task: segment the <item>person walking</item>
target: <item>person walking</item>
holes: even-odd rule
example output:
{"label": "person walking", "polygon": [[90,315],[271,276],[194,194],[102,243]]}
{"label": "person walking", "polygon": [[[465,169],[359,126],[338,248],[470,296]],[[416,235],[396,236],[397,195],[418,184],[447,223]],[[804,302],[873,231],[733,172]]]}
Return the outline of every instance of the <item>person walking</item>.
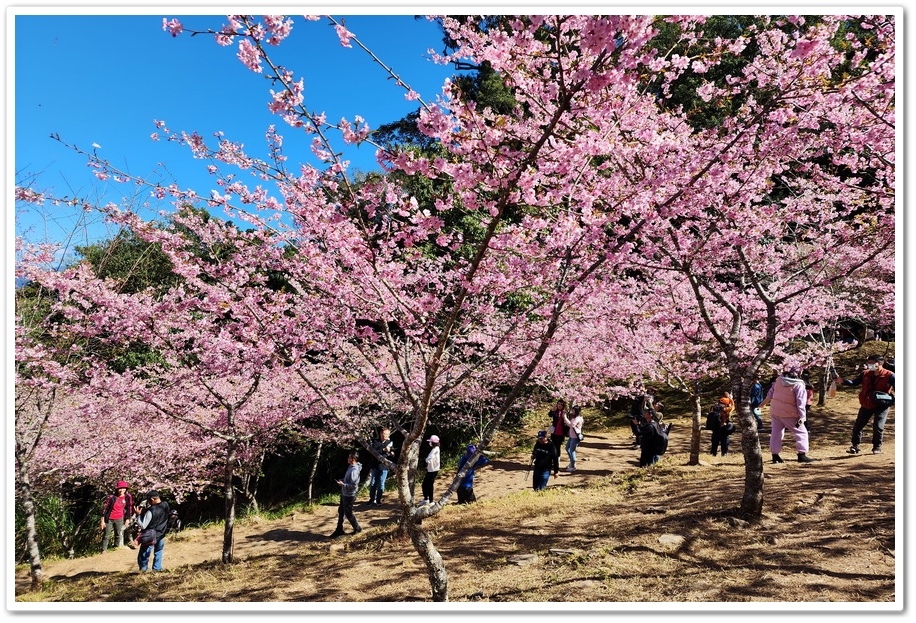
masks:
{"label": "person walking", "polygon": [[773,382],[762,405],[764,407],[771,405],[770,413],[771,417],[770,447],[774,464],[784,462],[780,455],[785,431],[790,430],[794,436],[798,463],[810,463],[817,460],[807,456],[809,449],[809,438],[808,431],[804,426],[807,396],[804,380],[799,377],[800,372],[798,368],[792,367],[787,370]]}
{"label": "person walking", "polygon": [[550,441],[555,447],[558,458],[561,453],[564,443],[568,435],[568,427],[565,422],[567,413],[567,406],[565,400],[559,399],[554,409],[549,412],[549,416],[551,421],[551,428]]}
{"label": "person walking", "polygon": [[147,572],[151,554],[153,558],[152,571],[162,571],[165,542],[165,536],[169,528],[169,519],[170,511],[168,503],[162,500],[158,490],[150,490],[147,494],[148,505],[138,520],[139,532],[141,536],[146,529],[155,529],[156,541],[150,544],[136,543],[139,548],[138,555],[138,565],[140,572]]}
{"label": "person walking", "polygon": [[341,488],[341,496],[338,511],[338,520],[336,529],[329,538],[337,538],[345,534],[343,524],[345,517],[353,527],[353,534],[357,534],[362,531],[353,511],[354,503],[359,485],[362,466],[358,461],[358,452],[352,450],[347,457],[348,467],[342,480],[335,481]]}
{"label": "person walking", "polygon": [[555,445],[547,440],[547,433],[544,429],[537,433],[536,442],[532,451],[531,459],[533,470],[533,487],[534,491],[541,491],[545,489],[548,483],[551,471],[556,478],[559,472],[559,466],[558,453]]}
{"label": "person walking", "polygon": [[584,422],[580,406],[576,406],[572,408],[569,416],[564,414],[563,419],[564,423],[568,430],[568,439],[566,445],[566,451],[570,462],[566,469],[567,472],[572,473],[576,472],[576,449],[582,438],[582,430]]}
{"label": "person walking", "polygon": [[852,379],[844,379],[836,373],[834,377],[838,383],[847,386],[861,386],[858,396],[860,407],[852,430],[851,447],[846,451],[851,454],[859,454],[862,432],[870,420],[874,417],[872,436],[872,454],[882,453],[883,434],[890,407],[894,403],[895,374],[884,367],[884,358],[879,355],[868,356],[863,372]]}
{"label": "person walking", "polygon": [[424,498],[421,504],[429,504],[433,502],[434,492],[434,484],[441,466],[440,445],[440,438],[436,435],[431,435],[427,441],[430,445],[431,449],[425,460],[426,468],[426,474],[422,482],[421,488]]}
{"label": "person walking", "polygon": [[125,546],[124,531],[126,524],[132,519],[135,512],[133,496],[128,492],[129,486],[126,481],[120,480],[116,482],[115,493],[107,495],[103,508],[102,516],[100,522],[100,527],[103,531],[103,538],[101,551],[105,554],[113,531],[115,535],[116,547],[121,548]]}
{"label": "person walking", "polygon": [[[369,493],[369,505],[380,505],[385,488],[386,479],[389,471],[386,465],[378,459],[375,455],[371,455],[372,465],[370,470]],[[390,461],[394,461],[394,454],[393,441],[389,438],[390,434],[390,429],[380,426],[377,430],[377,438],[372,441],[371,446],[373,450],[386,459]]]}
{"label": "person walking", "polygon": [[[457,490],[457,503],[462,504],[472,503],[476,501],[476,496],[474,490],[474,485],[475,469],[485,467],[489,462],[488,456],[481,454],[475,462],[473,466],[468,470],[461,482]],[[477,451],[477,447],[473,444],[468,444],[466,451],[459,460],[457,468],[459,472]]]}

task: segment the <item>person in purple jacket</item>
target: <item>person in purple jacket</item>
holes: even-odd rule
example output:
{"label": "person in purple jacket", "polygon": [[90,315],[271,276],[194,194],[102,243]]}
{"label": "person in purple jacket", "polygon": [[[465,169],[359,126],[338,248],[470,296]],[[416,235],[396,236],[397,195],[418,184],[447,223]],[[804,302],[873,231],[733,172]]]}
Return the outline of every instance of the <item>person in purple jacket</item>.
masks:
{"label": "person in purple jacket", "polygon": [[773,464],[784,462],[780,455],[785,430],[791,431],[794,437],[799,463],[810,463],[816,460],[806,456],[809,449],[809,438],[808,431],[804,425],[806,414],[807,394],[804,380],[799,377],[801,371],[793,366],[787,370],[773,382],[764,401],[761,406],[770,406],[771,423],[770,446]]}

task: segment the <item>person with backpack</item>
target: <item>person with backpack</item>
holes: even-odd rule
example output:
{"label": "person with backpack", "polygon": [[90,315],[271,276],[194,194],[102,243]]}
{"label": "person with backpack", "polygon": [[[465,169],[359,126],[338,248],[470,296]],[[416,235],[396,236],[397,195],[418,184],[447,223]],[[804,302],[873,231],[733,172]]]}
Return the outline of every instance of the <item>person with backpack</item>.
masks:
{"label": "person with backpack", "polygon": [[125,526],[132,518],[135,512],[133,496],[128,492],[129,486],[126,481],[120,480],[116,484],[116,492],[107,496],[103,508],[100,527],[103,531],[102,552],[106,553],[113,530],[114,531],[117,547],[122,548],[125,544],[124,533]]}
{"label": "person with backpack", "polygon": [[551,471],[555,477],[559,475],[559,461],[556,446],[547,439],[547,431],[542,430],[537,433],[536,442],[532,451],[531,460],[533,471],[533,487],[534,491],[541,491],[545,489],[548,483]]}
{"label": "person with backpack", "polygon": [[878,354],[867,357],[865,370],[853,379],[844,380],[840,375],[834,373],[835,381],[846,386],[861,386],[858,396],[860,407],[852,431],[852,444],[847,453],[858,454],[863,430],[870,420],[874,417],[872,437],[872,454],[880,454],[882,450],[883,434],[890,407],[894,402],[895,373],[884,368],[884,358]]}
{"label": "person with backpack", "polygon": [[[152,571],[162,571],[165,542],[165,536],[169,530],[169,521],[170,511],[168,503],[162,500],[157,490],[150,490],[147,495],[148,506],[139,519],[138,523],[140,531],[139,535],[133,543],[139,547],[138,556],[138,564],[140,572],[147,572],[150,556],[153,555]],[[154,531],[153,540],[147,543],[144,539],[144,533],[148,530]]]}
{"label": "person with backpack", "polygon": [[[476,469],[484,467],[489,463],[488,457],[482,454],[475,462],[473,466],[468,470],[461,482],[457,490],[457,504],[464,504],[471,503],[476,501],[476,496],[474,492],[474,478]],[[459,460],[457,467],[459,472],[477,451],[477,447],[473,444],[468,444],[466,451]]]}
{"label": "person with backpack", "polygon": [[712,408],[707,418],[707,427],[712,431],[710,455],[715,456],[720,447],[722,456],[727,456],[730,444],[730,435],[735,432],[736,428],[734,424],[730,420],[730,411],[727,403],[721,399]]}
{"label": "person with backpack", "polygon": [[789,430],[793,435],[798,456],[797,460],[801,463],[810,463],[817,460],[806,456],[809,449],[809,438],[808,431],[804,426],[807,396],[804,380],[800,378],[800,370],[792,366],[773,382],[762,405],[764,407],[771,405],[771,423],[770,446],[773,464],[784,462],[780,455],[785,431]]}
{"label": "person with backpack", "polygon": [[568,430],[568,439],[566,445],[566,451],[570,462],[566,469],[567,473],[574,473],[576,469],[576,449],[583,437],[582,430],[584,422],[581,412],[581,406],[576,406],[571,409],[571,413],[568,418],[564,413],[563,421]]}
{"label": "person with backpack", "polygon": [[641,451],[639,463],[639,467],[647,467],[657,463],[661,454],[664,454],[667,444],[667,434],[656,420],[652,408],[646,407],[643,411],[643,420],[640,424],[640,445]]}

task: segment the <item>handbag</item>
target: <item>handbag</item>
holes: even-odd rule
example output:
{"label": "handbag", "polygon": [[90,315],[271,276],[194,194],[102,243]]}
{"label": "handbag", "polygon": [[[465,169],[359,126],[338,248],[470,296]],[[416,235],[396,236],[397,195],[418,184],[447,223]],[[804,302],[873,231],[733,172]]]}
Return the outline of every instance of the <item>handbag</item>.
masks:
{"label": "handbag", "polygon": [[872,395],[873,399],[876,404],[877,408],[883,409],[887,408],[893,405],[895,401],[894,396],[885,392],[875,391]]}
{"label": "handbag", "polygon": [[158,540],[158,535],[156,530],[152,528],[147,528],[141,532],[138,538],[140,544],[146,546],[150,545],[154,545]]}
{"label": "handbag", "polygon": [[578,439],[580,442],[584,439],[584,435],[580,430],[577,434]]}

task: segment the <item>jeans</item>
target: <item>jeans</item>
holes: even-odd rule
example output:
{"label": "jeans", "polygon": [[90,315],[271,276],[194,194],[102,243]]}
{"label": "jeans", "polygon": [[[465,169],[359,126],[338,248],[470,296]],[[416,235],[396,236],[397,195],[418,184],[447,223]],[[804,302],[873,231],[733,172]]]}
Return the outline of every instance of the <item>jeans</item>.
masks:
{"label": "jeans", "polygon": [[858,447],[861,441],[862,432],[872,417],[874,417],[872,439],[872,444],[873,448],[881,448],[883,441],[883,434],[885,426],[889,413],[889,407],[882,410],[878,409],[867,409],[863,407],[859,411],[853,427],[852,436],[852,445]]}
{"label": "jeans", "polygon": [[385,485],[388,473],[388,470],[382,467],[378,467],[370,469],[370,481],[369,488],[370,502],[380,503],[385,489]]}
{"label": "jeans", "polygon": [[576,458],[576,449],[580,441],[578,437],[574,431],[571,431],[571,435],[568,440],[566,444],[566,451],[569,457],[570,463],[570,467],[575,468]]}
{"label": "jeans", "polygon": [[533,489],[536,491],[544,490],[546,488],[550,474],[550,468],[545,469],[535,468],[533,474]]}
{"label": "jeans", "polygon": [[355,531],[360,529],[360,528],[353,511],[355,496],[343,496],[342,494],[338,510],[338,518],[337,531],[342,532],[344,519],[345,517],[349,522]]}
{"label": "jeans", "polygon": [[117,547],[122,547],[124,544],[124,519],[118,520],[108,520],[105,525],[102,546],[102,552],[106,552],[112,531],[113,529],[114,531],[116,539]]}
{"label": "jeans", "polygon": [[140,545],[138,555],[138,563],[140,571],[147,571],[150,555],[153,552],[153,558],[152,571],[162,571],[163,553],[165,545],[165,537],[163,536],[153,545]]}

